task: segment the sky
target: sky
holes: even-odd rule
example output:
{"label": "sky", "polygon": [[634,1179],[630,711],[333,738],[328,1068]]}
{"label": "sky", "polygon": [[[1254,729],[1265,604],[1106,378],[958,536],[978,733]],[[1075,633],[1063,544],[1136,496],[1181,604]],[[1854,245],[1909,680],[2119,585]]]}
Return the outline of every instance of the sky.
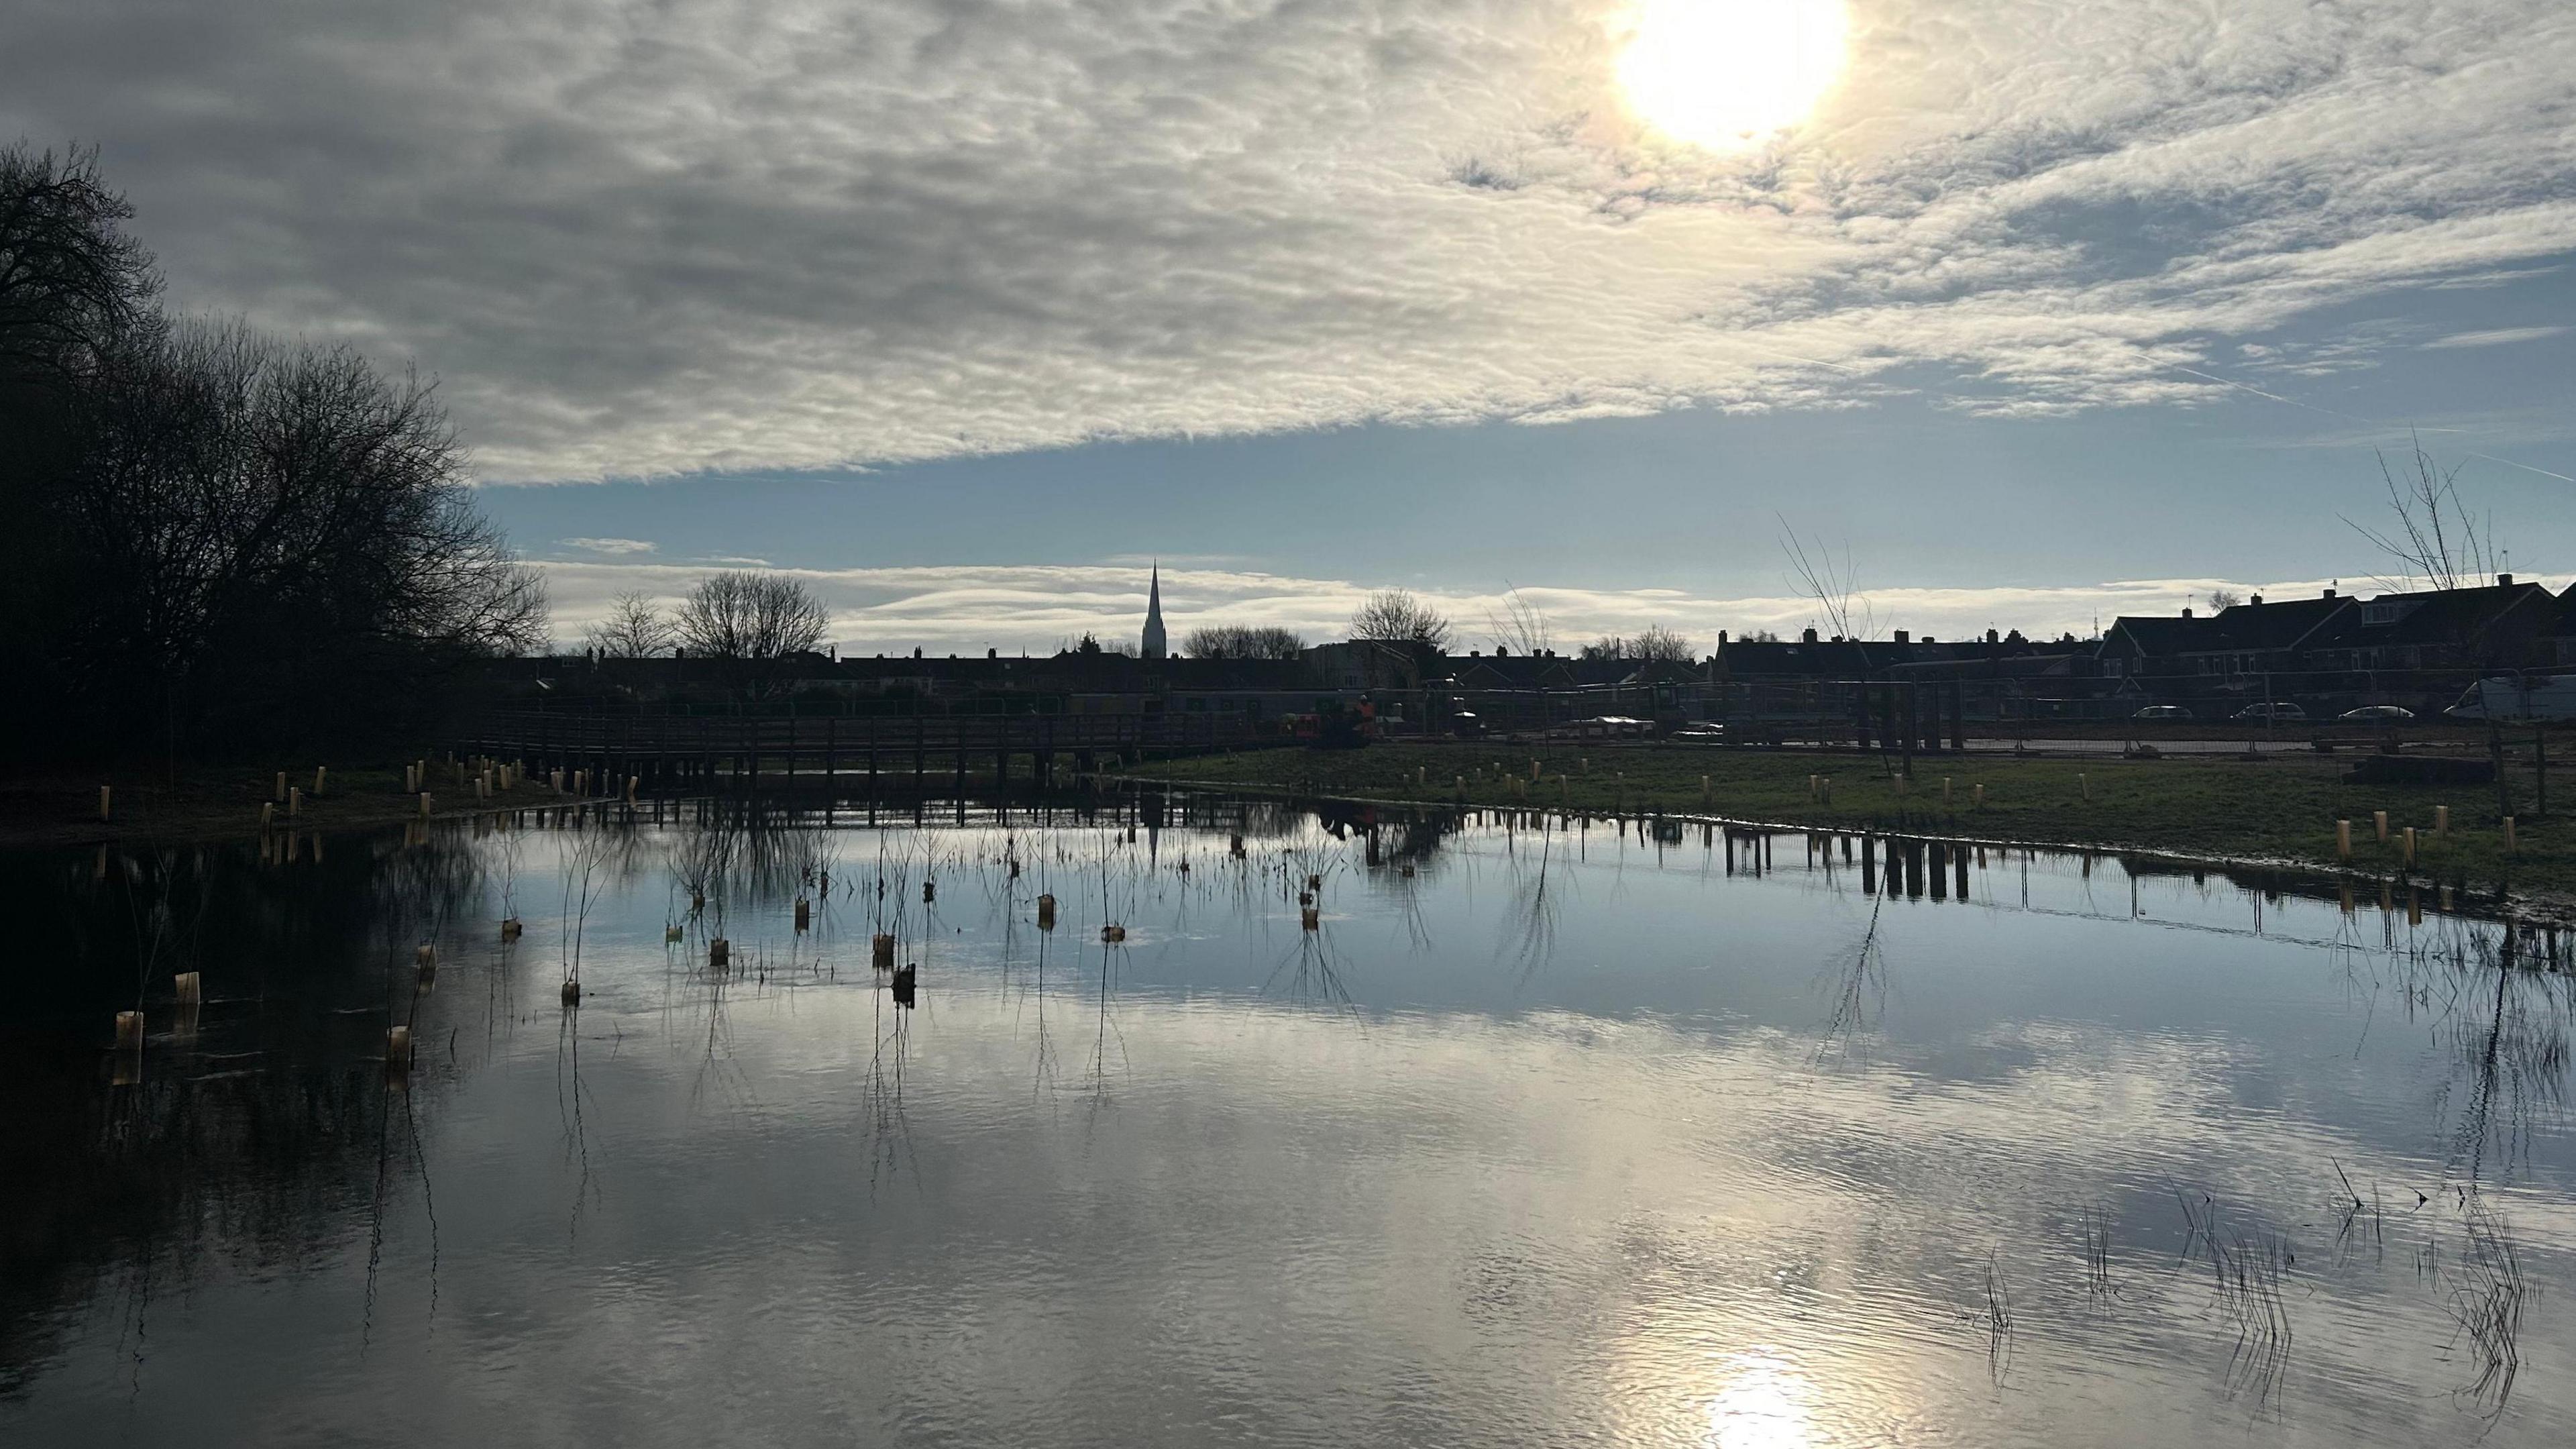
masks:
{"label": "sky", "polygon": [[2558,0],[2050,0],[464,0],[12,0],[0,64],[0,139],[96,144],[169,278],[169,303],[335,344],[437,378],[492,512],[549,573],[566,639],[623,588],[673,597],[709,569],[751,561],[800,571],[829,601],[843,651],[1045,650],[1085,629],[1132,635],[1157,558],[1171,624],[1278,623],[1330,638],[1367,589],[1402,584],[1440,601],[1475,647],[1508,589],[1546,610],[1564,644],[1660,622],[1694,637],[1815,621],[1782,558],[1789,533],[1849,567],[1880,629],[2053,633],[2236,589],[2369,588],[2393,567],[2351,524],[2385,520],[2381,466],[2424,446],[2531,577],[2576,571],[2576,9]]}

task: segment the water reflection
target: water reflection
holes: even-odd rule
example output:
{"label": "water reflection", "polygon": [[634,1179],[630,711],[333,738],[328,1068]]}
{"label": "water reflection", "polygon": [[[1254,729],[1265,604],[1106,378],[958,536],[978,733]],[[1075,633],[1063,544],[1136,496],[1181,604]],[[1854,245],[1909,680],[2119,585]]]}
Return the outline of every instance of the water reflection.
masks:
{"label": "water reflection", "polygon": [[[4,877],[38,971],[0,1025],[0,1152],[33,1191],[1,1195],[0,1432],[24,1442],[214,1438],[906,1441],[1824,1444],[1881,1439],[2157,1443],[2237,1432],[2316,1442],[2563,1442],[2575,1392],[2524,1365],[2561,1362],[2576,1336],[2557,1312],[2576,1240],[2564,1100],[2571,979],[2552,935],[2294,880],[1890,838],[1129,796],[1070,811],[942,811],[946,826],[873,828],[733,805],[543,811],[380,839],[15,861]],[[105,1050],[117,1010],[146,1013],[140,1056]],[[192,1013],[174,995],[182,970],[206,984]]]}

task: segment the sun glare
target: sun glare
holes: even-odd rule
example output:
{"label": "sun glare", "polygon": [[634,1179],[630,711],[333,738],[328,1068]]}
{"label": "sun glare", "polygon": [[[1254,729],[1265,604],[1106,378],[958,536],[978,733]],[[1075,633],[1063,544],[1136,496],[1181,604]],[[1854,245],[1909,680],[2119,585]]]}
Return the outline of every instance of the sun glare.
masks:
{"label": "sun glare", "polygon": [[1763,1354],[1740,1355],[1732,1365],[1732,1378],[1708,1406],[1709,1429],[1704,1441],[1708,1449],[1805,1449],[1814,1442],[1809,1385],[1789,1361]]}
{"label": "sun glare", "polygon": [[1803,120],[1838,77],[1844,64],[1848,20],[1844,0],[1644,0],[1635,13],[1634,31],[1618,63],[1618,78],[1630,108],[1648,125],[1671,138],[1714,150],[1746,149]]}

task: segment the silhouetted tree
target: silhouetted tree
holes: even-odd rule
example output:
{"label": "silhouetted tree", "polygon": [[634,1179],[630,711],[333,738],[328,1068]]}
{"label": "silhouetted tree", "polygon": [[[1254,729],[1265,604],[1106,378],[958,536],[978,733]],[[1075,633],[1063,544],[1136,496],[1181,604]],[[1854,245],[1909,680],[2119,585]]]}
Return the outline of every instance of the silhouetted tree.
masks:
{"label": "silhouetted tree", "polygon": [[786,677],[787,661],[794,655],[815,650],[828,626],[828,611],[801,580],[781,573],[730,571],[710,575],[701,580],[682,603],[675,617],[679,638],[692,654],[725,661],[736,684],[757,698],[774,692]]}
{"label": "silhouetted tree", "polygon": [[1383,643],[1418,644],[1437,652],[1447,647],[1453,630],[1449,621],[1406,589],[1394,588],[1372,593],[1356,610],[1350,623],[1353,639]]}
{"label": "silhouetted tree", "polygon": [[1305,647],[1304,638],[1285,628],[1262,626],[1208,626],[1195,629],[1184,640],[1184,652],[1191,657],[1207,659],[1240,659],[1291,660],[1299,657]]}
{"label": "silhouetted tree", "polygon": [[679,639],[678,625],[648,595],[639,591],[617,594],[606,617],[585,630],[585,642],[604,658],[635,659],[655,657],[668,653]]}
{"label": "silhouetted tree", "polygon": [[35,378],[66,380],[82,375],[111,340],[152,321],[151,303],[161,287],[151,254],[123,226],[134,215],[131,206],[99,179],[96,148],[37,152],[22,141],[0,149],[0,377],[15,383]]}
{"label": "silhouetted tree", "polygon": [[123,229],[132,209],[98,180],[94,153],[36,154],[23,145],[0,150],[0,501],[17,555],[0,572],[9,621],[0,659],[25,696],[46,698],[58,737],[97,746],[264,743],[417,722],[459,665],[540,646],[546,633],[545,589],[473,503],[463,451],[427,383],[383,378],[354,351],[285,343],[235,324],[171,323],[157,311],[151,258]]}
{"label": "silhouetted tree", "polygon": [[1606,635],[1586,645],[1581,650],[1582,659],[1598,661],[1627,661],[1688,664],[1695,658],[1688,638],[1665,626],[1653,625],[1633,636]]}
{"label": "silhouetted tree", "polygon": [[1648,662],[1688,664],[1696,658],[1693,647],[1687,637],[1665,625],[1652,625],[1637,633],[1630,641],[1631,657]]}
{"label": "silhouetted tree", "polygon": [[470,660],[529,651],[545,640],[546,592],[474,504],[454,432],[422,382],[388,383],[353,351],[284,344],[235,325],[183,324],[134,332],[110,347],[77,403],[81,448],[64,476],[54,511],[82,568],[86,606],[64,641],[64,670],[82,697],[134,707],[157,701],[174,731],[212,726],[233,735],[262,711],[321,708],[344,717],[381,691],[438,675]]}

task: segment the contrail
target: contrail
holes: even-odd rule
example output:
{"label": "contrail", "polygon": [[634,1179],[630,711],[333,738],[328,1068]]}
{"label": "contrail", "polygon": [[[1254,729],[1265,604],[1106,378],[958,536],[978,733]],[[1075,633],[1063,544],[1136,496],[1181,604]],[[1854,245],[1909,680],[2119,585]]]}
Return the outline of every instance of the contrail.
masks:
{"label": "contrail", "polygon": [[[2220,376],[2177,364],[2165,364],[2171,369],[2245,391],[2264,398],[2301,408],[2368,424],[2374,427],[2394,428],[2398,425],[2304,402]],[[2438,427],[2415,427],[2409,431],[2422,432],[2459,433],[2463,429]]]}
{"label": "contrail", "polygon": [[2565,481],[2576,482],[2576,477],[2482,453],[2470,452],[2467,456],[2478,458]]}

